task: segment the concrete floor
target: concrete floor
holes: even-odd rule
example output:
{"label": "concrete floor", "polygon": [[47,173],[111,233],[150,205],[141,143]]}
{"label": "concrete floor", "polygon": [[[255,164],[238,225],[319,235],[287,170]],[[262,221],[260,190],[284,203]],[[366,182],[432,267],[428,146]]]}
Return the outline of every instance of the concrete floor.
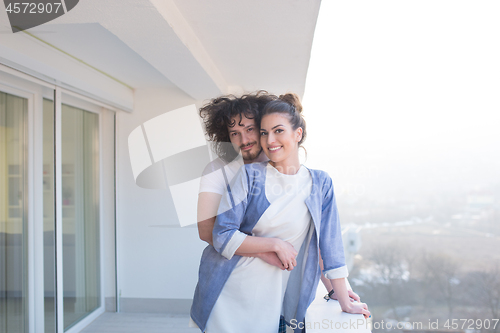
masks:
{"label": "concrete floor", "polygon": [[105,312],[95,320],[91,324],[81,331],[81,333],[199,333],[200,329],[188,328],[189,316],[187,315],[148,313],[123,313]]}

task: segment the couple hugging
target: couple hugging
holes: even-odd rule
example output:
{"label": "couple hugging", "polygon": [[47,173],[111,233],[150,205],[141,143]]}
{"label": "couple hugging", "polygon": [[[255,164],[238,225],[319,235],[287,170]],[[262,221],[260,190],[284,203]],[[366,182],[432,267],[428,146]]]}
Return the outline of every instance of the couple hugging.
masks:
{"label": "couple hugging", "polygon": [[299,148],[306,138],[306,125],[302,113],[302,106],[297,95],[290,93],[278,97],[263,91],[238,97],[225,96],[214,99],[200,109],[208,137],[214,144],[214,149],[219,157],[208,165],[201,180],[198,202],[198,228],[200,238],[209,244],[203,252],[199,270],[199,278],[192,305],[190,326],[199,328],[205,333],[236,333],[243,332],[270,333],[285,332],[287,324],[295,328],[295,332],[304,332],[303,325],[295,325],[304,322],[307,309],[315,297],[317,285],[320,278],[329,292],[329,296],[338,300],[344,312],[363,314],[367,318],[370,314],[365,303],[359,303],[359,296],[349,290],[346,283],[347,271],[332,180],[326,172],[307,168],[299,162]]}

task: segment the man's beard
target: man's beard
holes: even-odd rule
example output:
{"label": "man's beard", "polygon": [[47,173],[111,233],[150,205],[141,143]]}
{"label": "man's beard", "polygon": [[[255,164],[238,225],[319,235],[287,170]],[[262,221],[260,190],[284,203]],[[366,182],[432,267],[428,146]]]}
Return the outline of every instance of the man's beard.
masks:
{"label": "man's beard", "polygon": [[256,145],[257,143],[256,142],[240,147],[240,151],[241,151],[243,159],[247,161],[256,159],[261,153],[263,150],[262,146],[261,148],[257,153],[253,154],[252,155],[251,151],[245,152],[244,153],[241,149],[245,147],[253,144]]}

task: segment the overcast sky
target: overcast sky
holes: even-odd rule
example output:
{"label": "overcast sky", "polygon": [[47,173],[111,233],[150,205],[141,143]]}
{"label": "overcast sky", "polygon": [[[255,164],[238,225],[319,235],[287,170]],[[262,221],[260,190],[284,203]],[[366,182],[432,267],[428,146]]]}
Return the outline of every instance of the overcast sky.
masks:
{"label": "overcast sky", "polygon": [[308,138],[305,143],[308,154],[306,165],[328,171],[333,178],[337,194],[368,195],[397,195],[401,193],[433,193],[480,188],[500,181],[500,1],[399,1],[323,1],[316,29],[303,104],[308,127]]}

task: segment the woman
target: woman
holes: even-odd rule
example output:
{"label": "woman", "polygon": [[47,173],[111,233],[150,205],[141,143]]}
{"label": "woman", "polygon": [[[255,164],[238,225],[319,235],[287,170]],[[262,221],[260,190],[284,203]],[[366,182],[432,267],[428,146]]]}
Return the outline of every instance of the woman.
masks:
{"label": "woman", "polygon": [[[307,308],[313,300],[320,277],[320,250],[323,263],[323,273],[330,281],[343,311],[362,314],[367,318],[370,314],[365,304],[350,302],[345,279],[347,275],[340,228],[331,179],[324,171],[310,170],[299,164],[298,148],[306,136],[305,122],[301,114],[302,107],[296,94],[286,94],[267,104],[262,113],[261,126],[261,146],[270,161],[245,165],[233,181],[221,203],[213,232],[213,245],[206,248],[201,259],[198,285],[195,292],[191,316],[201,330],[208,333],[243,332],[276,333],[278,329],[281,314],[290,325],[302,327],[299,323],[304,321]],[[241,253],[275,252],[283,264],[285,270],[272,266],[257,258],[234,256],[236,250]]]}

